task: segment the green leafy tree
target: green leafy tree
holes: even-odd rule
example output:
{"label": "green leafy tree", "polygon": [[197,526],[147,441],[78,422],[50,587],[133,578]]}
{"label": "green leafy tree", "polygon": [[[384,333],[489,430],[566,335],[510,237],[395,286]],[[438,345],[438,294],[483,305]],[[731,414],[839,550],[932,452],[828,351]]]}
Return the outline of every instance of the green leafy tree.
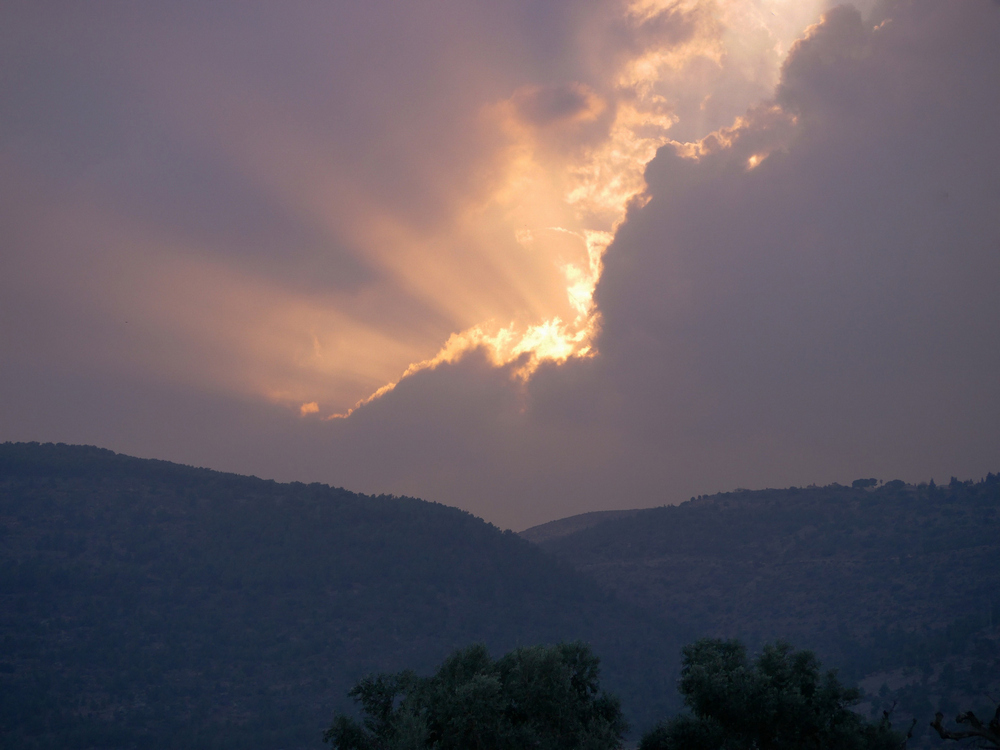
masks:
{"label": "green leafy tree", "polygon": [[905,746],[905,737],[891,729],[887,715],[879,724],[872,724],[850,709],[860,698],[859,692],[840,683],[833,671],[822,672],[817,658],[809,651],[795,651],[786,643],[769,644],[755,661],[748,659],[745,647],[737,640],[702,639],[684,648],[680,690],[690,711],[660,725],[642,738],[639,750],[888,750]]}
{"label": "green leafy tree", "polygon": [[547,647],[519,648],[494,661],[483,645],[474,645],[451,654],[433,677],[421,678],[410,672],[366,677],[348,693],[360,704],[362,720],[338,714],[323,738],[338,750],[407,750],[423,748],[438,750],[612,750],[620,747],[626,725],[617,699],[599,688],[599,661],[585,644],[571,643]]}

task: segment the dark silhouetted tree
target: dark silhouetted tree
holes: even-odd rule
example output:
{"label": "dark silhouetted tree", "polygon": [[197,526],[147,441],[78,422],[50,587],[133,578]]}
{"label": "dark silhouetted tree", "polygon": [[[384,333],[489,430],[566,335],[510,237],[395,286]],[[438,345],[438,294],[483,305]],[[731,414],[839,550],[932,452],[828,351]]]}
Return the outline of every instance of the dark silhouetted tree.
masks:
{"label": "dark silhouetted tree", "polygon": [[438,750],[520,750],[527,747],[542,750],[612,750],[619,747],[626,725],[616,698],[600,690],[598,660],[584,644],[574,643],[520,648],[494,661],[483,646],[477,644],[451,654],[434,676],[422,679],[411,672],[366,677],[348,693],[361,705],[362,721],[338,714],[323,737],[338,750],[397,750],[427,748]]}
{"label": "dark silhouetted tree", "polygon": [[948,730],[943,725],[943,713],[937,712],[934,720],[931,725],[943,740],[959,740],[972,739],[971,747],[1000,748],[1000,706],[999,704],[991,721],[985,725],[971,711],[960,714],[956,717],[956,722],[968,726],[967,729]]}
{"label": "dark silhouetted tree", "polygon": [[817,658],[809,651],[795,651],[785,642],[767,646],[755,661],[749,660],[744,645],[736,640],[704,639],[685,647],[680,690],[690,711],[660,725],[642,738],[640,750],[889,750],[905,746],[905,736],[892,730],[887,715],[879,724],[872,724],[850,709],[861,697],[857,690],[843,686],[832,671],[822,672]]}

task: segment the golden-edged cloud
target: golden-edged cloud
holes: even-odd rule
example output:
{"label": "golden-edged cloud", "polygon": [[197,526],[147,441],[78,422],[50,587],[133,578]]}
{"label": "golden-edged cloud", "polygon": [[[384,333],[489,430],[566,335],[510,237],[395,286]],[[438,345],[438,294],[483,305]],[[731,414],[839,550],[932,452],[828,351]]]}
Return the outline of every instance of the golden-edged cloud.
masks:
{"label": "golden-edged cloud", "polygon": [[[463,248],[479,260],[527,256],[532,260],[508,274],[490,272],[486,278],[470,276],[459,260],[444,253],[424,255],[401,235],[388,243],[393,273],[429,298],[450,300],[452,320],[475,319],[475,323],[451,335],[435,355],[407,366],[401,377],[457,359],[466,351],[483,348],[497,366],[524,360],[512,373],[525,378],[542,362],[590,356],[601,318],[592,298],[602,267],[602,257],[631,203],[642,200],[644,167],[670,138],[684,100],[699,100],[702,121],[705,102],[717,97],[716,109],[725,113],[748,104],[738,94],[769,89],[777,79],[780,51],[790,43],[790,34],[816,18],[818,3],[637,0],[619,5],[614,25],[620,47],[609,50],[609,38],[593,33],[580,39],[590,57],[604,49],[609,67],[589,83],[573,80],[554,85],[525,84],[506,99],[484,105],[479,122],[500,132],[503,145],[487,158],[494,181],[428,242],[447,243],[457,227],[463,227]],[[547,280],[513,307],[480,308],[473,316],[464,315],[490,296],[493,286],[521,287],[527,265],[532,281]],[[712,144],[698,141],[689,147],[696,152]],[[766,154],[750,156],[749,166],[755,166]],[[390,391],[391,382],[373,396]]]}
{"label": "golden-edged cloud", "polygon": [[[996,203],[997,7],[991,0],[879,2],[889,23],[840,7],[793,45],[820,14],[812,1],[736,0],[631,3],[601,0],[393,5],[250,5],[235,19],[181,4],[122,16],[101,5],[62,9],[58,21],[73,33],[41,34],[52,18],[0,25],[0,41],[16,63],[0,71],[15,117],[0,132],[0,223],[6,243],[0,286],[4,439],[65,440],[286,479],[329,481],[363,491],[417,495],[460,506],[504,525],[521,526],[587,510],[661,503],[732,487],[839,481],[880,474],[920,481],[945,471],[972,477],[997,468],[997,349],[998,229]],[[22,4],[9,15],[40,13],[36,4]]]}
{"label": "golden-edged cloud", "polygon": [[[558,46],[545,39],[528,55],[532,13],[499,20],[477,4],[452,3],[448,19],[461,33],[420,12],[296,11],[286,21],[298,27],[294,40],[266,36],[268,10],[228,23],[226,36],[181,9],[160,19],[137,17],[116,32],[114,39],[145,38],[145,45],[91,42],[122,74],[123,112],[141,113],[147,131],[140,132],[117,110],[104,118],[120,131],[110,157],[101,157],[75,182],[60,178],[51,211],[89,216],[81,229],[108,260],[112,285],[90,302],[111,318],[127,314],[142,325],[144,340],[115,360],[125,369],[146,369],[165,379],[280,402],[306,416],[342,415],[406,377],[481,348],[497,366],[516,362],[515,377],[527,377],[542,363],[592,356],[601,316],[592,299],[606,250],[629,207],[643,201],[645,166],[668,141],[694,141],[727,123],[776,81],[781,49],[816,16],[816,3],[775,0],[619,0],[552,6],[561,26]],[[172,187],[163,177],[179,161],[191,163]],[[165,199],[134,206],[144,191]],[[191,185],[199,185],[199,201],[184,197]],[[94,293],[85,283],[78,296]]]}

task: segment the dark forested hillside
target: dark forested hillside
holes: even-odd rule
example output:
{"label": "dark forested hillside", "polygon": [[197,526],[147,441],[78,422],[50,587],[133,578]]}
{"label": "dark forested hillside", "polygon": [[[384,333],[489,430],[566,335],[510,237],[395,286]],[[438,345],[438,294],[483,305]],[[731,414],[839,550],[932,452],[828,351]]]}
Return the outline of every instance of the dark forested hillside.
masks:
{"label": "dark forested hillside", "polygon": [[526,533],[538,546],[456,509],[409,498],[369,497],[321,485],[285,484],[123,456],[99,449],[58,445],[0,444],[0,748],[315,748],[334,711],[349,708],[344,692],[365,673],[413,668],[427,675],[454,649],[480,640],[497,655],[515,646],[582,638],[603,658],[605,687],[620,694],[627,714],[639,732],[677,708],[675,684],[680,645],[703,635],[742,636],[752,647],[778,637],[817,651],[825,663],[868,688],[872,712],[898,699],[900,716],[922,716],[916,744],[929,743],[925,727],[935,709],[977,708],[1000,686],[1000,478],[941,485],[815,488],[728,493],[669,507],[564,520]]}
{"label": "dark forested hillside", "polygon": [[818,652],[825,662],[880,696],[872,697],[871,709],[898,698],[900,711],[921,714],[929,721],[938,706],[948,714],[964,704],[986,702],[986,693],[1000,690],[1000,477],[992,474],[982,481],[912,486],[899,481],[783,490],[741,491],[694,499],[681,505],[637,511],[578,528],[566,521],[529,530],[523,534],[593,577],[607,590],[656,612],[682,628],[689,639],[700,635],[739,636],[752,645],[780,637]]}
{"label": "dark forested hillside", "polygon": [[603,658],[605,685],[618,694],[639,730],[664,714],[672,700],[679,645],[664,625],[604,593],[589,580],[522,539],[456,509],[408,498],[364,496],[322,485],[284,484],[123,456],[95,448],[58,445],[0,444],[0,746],[15,748],[217,748],[315,748],[335,709],[347,709],[346,690],[365,673],[412,668],[429,673],[452,649],[480,640],[498,654],[514,646],[581,638]]}

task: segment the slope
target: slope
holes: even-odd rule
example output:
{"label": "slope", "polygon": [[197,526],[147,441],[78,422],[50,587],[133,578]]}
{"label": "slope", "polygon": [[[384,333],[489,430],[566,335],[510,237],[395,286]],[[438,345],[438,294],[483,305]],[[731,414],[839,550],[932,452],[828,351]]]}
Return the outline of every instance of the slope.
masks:
{"label": "slope", "polygon": [[[985,693],[1000,686],[1000,476],[990,475],[981,482],[952,481],[948,486],[907,485],[897,480],[878,487],[860,480],[855,487],[837,486],[739,492],[697,498],[680,505],[643,510],[543,539],[539,544],[594,578],[606,589],[671,621],[688,639],[701,635],[740,636],[753,645],[780,637],[818,652],[824,662],[877,692],[884,682],[881,699],[870,702],[874,711],[898,697],[902,709],[932,717],[932,707],[950,712],[966,701],[981,702]],[[559,529],[572,529],[575,524],[566,521]]]}
{"label": "slope", "polygon": [[605,685],[618,693],[638,730],[664,714],[671,699],[679,644],[667,627],[599,589],[590,581],[510,532],[503,532],[462,511],[410,498],[365,496],[322,485],[285,484],[119,455],[92,447],[5,443],[0,446],[0,736],[5,746],[30,748],[315,747],[334,710],[346,708],[345,690],[367,672],[411,668],[428,672],[453,648],[479,640],[498,654],[516,645],[583,639],[603,658]]}

